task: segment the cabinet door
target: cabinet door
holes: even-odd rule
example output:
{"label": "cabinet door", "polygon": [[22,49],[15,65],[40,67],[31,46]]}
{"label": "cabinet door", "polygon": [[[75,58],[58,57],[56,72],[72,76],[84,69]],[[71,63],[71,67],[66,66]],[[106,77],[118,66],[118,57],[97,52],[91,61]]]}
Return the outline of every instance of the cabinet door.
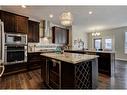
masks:
{"label": "cabinet door", "polygon": [[28,23],[28,42],[39,42],[39,22],[37,22],[29,20]]}
{"label": "cabinet door", "polygon": [[69,30],[64,28],[56,27],[57,26],[53,27],[52,26],[52,31],[53,31],[52,35],[53,37],[52,41],[53,43],[62,44],[68,44],[69,36]]}
{"label": "cabinet door", "polygon": [[16,17],[16,29],[17,31],[15,32],[21,33],[25,33],[26,34],[28,30],[28,18],[23,16],[18,15],[14,16]]}
{"label": "cabinet door", "polygon": [[4,23],[4,31],[7,32],[16,32],[15,21],[15,15],[11,13],[3,11],[1,11],[1,19]]}
{"label": "cabinet door", "polygon": [[34,30],[33,33],[33,41],[35,42],[39,42],[39,22],[34,22],[33,29]]}

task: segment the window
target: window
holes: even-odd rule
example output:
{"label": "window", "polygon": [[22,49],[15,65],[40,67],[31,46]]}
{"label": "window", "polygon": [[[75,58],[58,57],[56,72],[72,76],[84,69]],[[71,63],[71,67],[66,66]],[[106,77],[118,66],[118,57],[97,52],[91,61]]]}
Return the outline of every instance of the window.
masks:
{"label": "window", "polygon": [[127,55],[127,32],[125,32],[125,52]]}
{"label": "window", "polygon": [[97,49],[102,49],[102,39],[101,38],[97,38],[95,39],[94,40],[94,48]]}
{"label": "window", "polygon": [[113,50],[112,49],[112,39],[108,38],[109,39],[105,39],[105,49]]}

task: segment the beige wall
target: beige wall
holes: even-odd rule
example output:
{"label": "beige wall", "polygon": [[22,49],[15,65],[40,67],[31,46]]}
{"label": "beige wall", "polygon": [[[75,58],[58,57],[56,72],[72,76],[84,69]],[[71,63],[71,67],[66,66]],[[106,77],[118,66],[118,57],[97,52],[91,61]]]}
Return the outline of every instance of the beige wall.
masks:
{"label": "beige wall", "polygon": [[124,53],[124,46],[125,32],[127,32],[127,27],[121,27],[119,28],[111,29],[109,30],[101,31],[101,36],[97,37],[92,37],[92,34],[90,33],[88,33],[88,48],[91,49],[93,48],[93,39],[96,38],[102,38],[102,43],[103,43],[102,47],[104,48],[104,39],[107,38],[112,38],[113,42],[113,51],[115,51],[116,55],[116,59],[127,60],[127,54]]}
{"label": "beige wall", "polygon": [[88,33],[88,49],[93,49],[94,48],[93,44],[94,46],[94,42],[93,42],[95,38],[102,38],[102,47],[104,50],[104,43],[106,42],[104,42],[106,38],[111,38],[112,40],[113,45],[112,46],[112,50],[115,50],[115,46],[114,48],[115,43],[113,31],[97,31],[101,33],[101,35],[99,36],[95,36],[97,37],[92,36],[92,33]]}

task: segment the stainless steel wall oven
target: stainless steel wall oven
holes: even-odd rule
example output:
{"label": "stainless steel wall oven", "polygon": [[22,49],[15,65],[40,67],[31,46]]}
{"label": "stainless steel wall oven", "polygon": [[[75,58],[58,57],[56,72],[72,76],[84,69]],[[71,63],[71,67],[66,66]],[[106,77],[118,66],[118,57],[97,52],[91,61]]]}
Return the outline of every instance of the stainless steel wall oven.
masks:
{"label": "stainless steel wall oven", "polygon": [[27,62],[27,35],[25,34],[15,34],[5,33],[5,39],[4,54],[4,63],[7,64],[13,64],[18,63]]}
{"label": "stainless steel wall oven", "polygon": [[12,63],[10,64],[14,63],[18,63],[27,62],[27,46],[12,46],[8,45],[10,46],[5,46],[5,64],[9,64]]}

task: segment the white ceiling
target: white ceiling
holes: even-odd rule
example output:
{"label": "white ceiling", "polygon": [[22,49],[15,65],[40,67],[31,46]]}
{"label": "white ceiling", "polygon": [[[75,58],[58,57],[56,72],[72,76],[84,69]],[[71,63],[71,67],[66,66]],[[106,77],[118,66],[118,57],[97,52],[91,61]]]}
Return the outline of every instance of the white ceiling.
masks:
{"label": "white ceiling", "polygon": [[[2,6],[2,10],[4,10],[12,12],[23,15],[33,18],[39,21],[42,19],[46,19],[51,21],[56,24],[60,24],[60,21],[59,16],[60,16],[62,12],[66,11],[70,11],[72,13],[73,17],[73,25],[76,25],[84,27],[84,31],[89,32],[93,31],[94,30],[98,30],[109,29],[118,27],[127,26],[127,6],[28,6],[25,8],[20,7],[22,6]],[[55,16],[51,19],[50,17],[49,19],[49,14],[53,14]],[[89,11],[93,11],[93,14],[91,15],[88,14]]]}

